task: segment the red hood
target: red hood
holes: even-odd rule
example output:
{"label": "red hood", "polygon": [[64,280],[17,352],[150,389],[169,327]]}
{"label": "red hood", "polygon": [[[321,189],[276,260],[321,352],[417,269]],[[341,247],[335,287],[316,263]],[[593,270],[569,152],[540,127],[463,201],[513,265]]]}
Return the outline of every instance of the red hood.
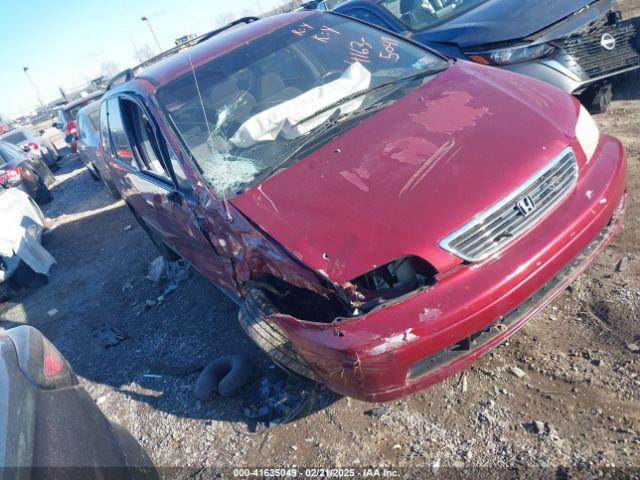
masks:
{"label": "red hood", "polygon": [[492,68],[459,62],[422,87],[381,111],[292,166],[232,200],[232,204],[313,269],[329,276],[332,281],[342,283],[403,255],[416,255],[428,261],[439,271],[445,271],[461,261],[438,247],[438,241],[519,186],[568,145],[575,146],[575,126],[579,108],[571,96],[536,80]]}

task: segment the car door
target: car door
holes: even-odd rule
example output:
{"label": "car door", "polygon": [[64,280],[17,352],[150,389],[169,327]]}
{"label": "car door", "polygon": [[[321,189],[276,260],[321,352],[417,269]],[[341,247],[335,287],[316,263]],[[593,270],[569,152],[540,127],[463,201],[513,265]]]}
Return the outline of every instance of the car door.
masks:
{"label": "car door", "polygon": [[125,200],[150,229],[157,238],[194,266],[207,278],[217,283],[230,293],[235,290],[230,259],[219,255],[216,249],[202,230],[200,220],[195,216],[193,208],[198,200],[191,194],[187,179],[176,155],[144,105],[133,96],[122,96],[116,99],[109,99],[108,110],[109,129],[114,137],[114,125],[119,138],[113,142],[118,160],[124,167],[123,174],[119,176]]}
{"label": "car door", "polygon": [[93,164],[96,169],[100,171],[101,167],[99,159],[100,155],[99,144],[99,138],[100,134],[99,129],[99,123],[100,109],[95,109],[88,112],[85,116],[84,121],[85,127],[84,132],[85,136],[84,143],[85,152],[88,160]]}
{"label": "car door", "polygon": [[89,166],[90,160],[88,153],[87,138],[87,123],[85,115],[79,114],[77,120],[77,129],[78,133],[77,142],[77,152],[80,157],[82,161],[85,165]]}

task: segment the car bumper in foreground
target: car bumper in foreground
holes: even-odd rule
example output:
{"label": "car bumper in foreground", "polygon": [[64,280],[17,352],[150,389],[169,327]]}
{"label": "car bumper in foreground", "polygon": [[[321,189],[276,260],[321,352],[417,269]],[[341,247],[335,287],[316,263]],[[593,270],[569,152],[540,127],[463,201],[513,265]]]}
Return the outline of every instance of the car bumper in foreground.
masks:
{"label": "car bumper in foreground", "polygon": [[303,321],[284,315],[276,315],[272,318],[286,334],[300,354],[328,387],[339,393],[368,401],[389,401],[427,387],[444,379],[467,367],[482,355],[503,342],[556,297],[601,253],[620,228],[626,204],[626,157],[620,141],[603,135],[595,156],[568,197],[530,231],[502,252],[501,256],[478,264],[462,265],[439,278],[436,285],[359,317],[327,325]]}

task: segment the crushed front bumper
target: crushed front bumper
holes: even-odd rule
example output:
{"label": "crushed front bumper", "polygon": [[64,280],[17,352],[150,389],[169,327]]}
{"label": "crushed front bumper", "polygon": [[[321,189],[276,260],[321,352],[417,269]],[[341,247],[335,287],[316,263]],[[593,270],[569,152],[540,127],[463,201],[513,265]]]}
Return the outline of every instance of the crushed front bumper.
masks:
{"label": "crushed front bumper", "polygon": [[626,204],[626,157],[620,141],[603,135],[596,154],[572,191],[559,206],[497,257],[479,264],[463,265],[442,276],[435,285],[359,317],[327,325],[303,321],[284,315],[272,317],[296,347],[299,353],[328,387],[339,393],[368,401],[388,401],[427,387],[465,368],[486,352],[503,342],[550,302],[595,259],[619,230]]}

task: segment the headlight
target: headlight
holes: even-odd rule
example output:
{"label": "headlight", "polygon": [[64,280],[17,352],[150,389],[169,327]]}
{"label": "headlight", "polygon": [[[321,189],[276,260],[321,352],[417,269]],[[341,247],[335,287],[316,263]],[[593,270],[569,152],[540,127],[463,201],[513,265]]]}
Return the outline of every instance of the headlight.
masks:
{"label": "headlight", "polygon": [[578,119],[576,125],[576,136],[586,156],[587,163],[591,160],[596,150],[599,143],[600,133],[598,127],[590,113],[581,105]]}
{"label": "headlight", "polygon": [[548,56],[556,49],[549,45],[543,44],[531,46],[523,46],[492,50],[484,51],[468,52],[467,55],[470,59],[477,63],[488,65],[502,66],[516,64],[534,60]]}

